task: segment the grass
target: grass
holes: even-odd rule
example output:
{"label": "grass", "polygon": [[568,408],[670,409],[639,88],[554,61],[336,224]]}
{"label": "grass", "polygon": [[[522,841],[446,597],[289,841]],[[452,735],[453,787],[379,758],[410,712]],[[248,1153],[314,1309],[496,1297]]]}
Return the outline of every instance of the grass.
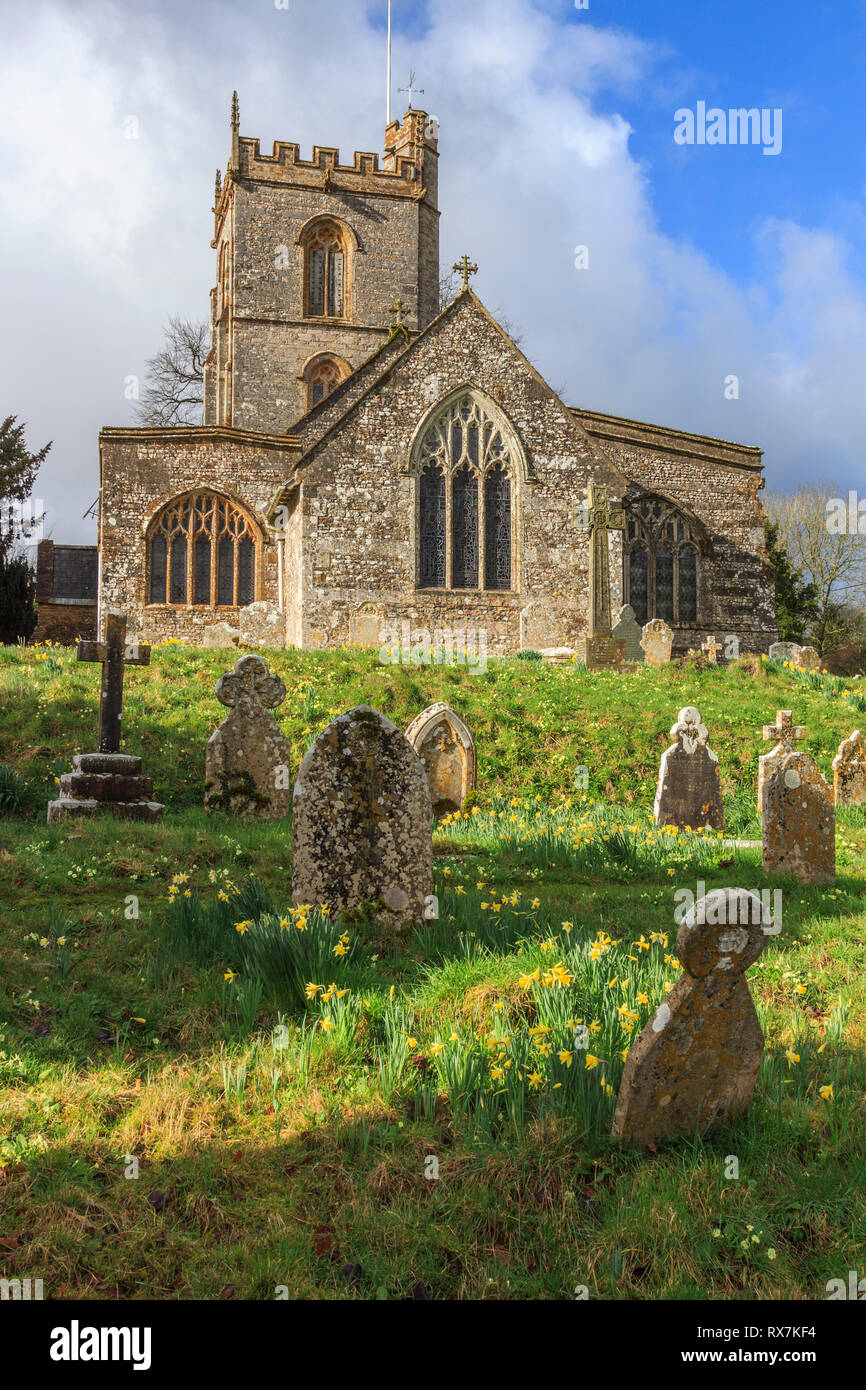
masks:
{"label": "grass", "polygon": [[[93,746],[97,676],[64,653],[0,648],[0,762],[14,773],[14,796],[0,813],[0,1277],[43,1277],[47,1297],[273,1299],[277,1288],[314,1299],[429,1297],[567,1299],[580,1284],[601,1299],[823,1299],[826,1281],[866,1267],[865,812],[839,813],[836,884],[825,890],[762,877],[759,849],[724,846],[714,834],[658,833],[649,819],[659,756],[679,707],[698,704],[720,759],[730,837],[759,839],[753,791],[763,723],[790,707],[825,775],[839,742],[858,723],[850,689],[763,663],[718,669],[679,665],[614,678],[524,661],[492,662],[484,678],[462,670],[380,667],[369,652],[269,653],[290,691],[279,714],[296,762],[330,715],[364,699],[403,726],[429,702],[448,698],[479,741],[479,788],[475,804],[435,830],[436,917],[397,937],[364,911],[339,919],[291,908],[290,826],[253,824],[202,811],[204,741],[224,712],[211,694],[228,654],[164,648],[127,677],[124,746],[141,754],[168,809],[163,823],[133,827],[110,819],[46,828],[43,807],[73,753]],[[625,1051],[676,977],[674,893],[697,885],[782,889],[784,924],[748,977],[768,1041],[751,1111],[732,1127],[643,1154],[616,1147],[608,1137]],[[588,768],[588,787],[575,787],[575,767]]]}

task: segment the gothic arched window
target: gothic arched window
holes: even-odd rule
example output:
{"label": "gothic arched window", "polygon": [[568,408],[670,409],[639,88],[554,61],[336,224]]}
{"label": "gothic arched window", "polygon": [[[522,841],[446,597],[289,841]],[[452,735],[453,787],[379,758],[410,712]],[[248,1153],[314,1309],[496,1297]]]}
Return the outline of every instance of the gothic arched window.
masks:
{"label": "gothic arched window", "polygon": [[347,283],[348,239],[339,223],[329,220],[317,222],[304,238],[305,284],[305,317],[347,318]]}
{"label": "gothic arched window", "polygon": [[477,589],[482,583],[485,589],[509,589],[511,585],[513,448],[503,436],[503,430],[473,393],[469,392],[447,404],[426,429],[420,447],[418,582],[419,588]]}
{"label": "gothic arched window", "polygon": [[633,608],[637,622],[643,624],[653,618],[661,618],[673,625],[698,623],[698,544],[693,528],[685,517],[672,503],[657,497],[646,497],[631,505],[627,520],[624,553],[625,600]]}
{"label": "gothic arched window", "polygon": [[307,408],[311,409],[328,396],[351,372],[350,366],[342,359],[329,354],[324,354],[313,359],[304,370],[303,379],[306,384]]}
{"label": "gothic arched window", "polygon": [[150,603],[179,606],[232,607],[246,606],[255,600],[257,546],[260,539],[257,528],[242,510],[228,499],[210,493],[195,493],[174,501],[164,508],[151,525],[148,536],[148,594]]}

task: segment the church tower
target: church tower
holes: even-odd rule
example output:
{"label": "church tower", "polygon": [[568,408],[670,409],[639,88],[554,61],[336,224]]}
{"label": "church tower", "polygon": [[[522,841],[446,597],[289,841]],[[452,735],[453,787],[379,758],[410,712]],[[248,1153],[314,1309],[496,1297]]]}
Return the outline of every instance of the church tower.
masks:
{"label": "church tower", "polygon": [[237,93],[233,95],[231,122],[231,154],[224,179],[217,171],[214,212],[217,283],[211,294],[211,346],[204,371],[204,422],[274,434],[284,433],[387,339],[399,299],[403,321],[411,331],[425,327],[439,310],[438,125],[424,111],[412,110],[386,127],[383,163],[375,153],[354,152],[352,164],[341,164],[338,149],[314,146],[311,160],[301,160],[298,144],[275,142],[271,155],[260,153],[259,140],[240,136]]}

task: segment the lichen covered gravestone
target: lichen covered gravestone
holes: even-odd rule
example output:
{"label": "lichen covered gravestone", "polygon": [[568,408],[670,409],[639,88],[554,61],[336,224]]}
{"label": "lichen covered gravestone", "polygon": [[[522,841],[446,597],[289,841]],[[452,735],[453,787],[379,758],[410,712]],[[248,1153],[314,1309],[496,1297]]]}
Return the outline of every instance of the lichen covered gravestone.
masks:
{"label": "lichen covered gravestone", "polygon": [[802,648],[799,644],[791,642],[781,641],[770,645],[768,654],[770,659],[782,662],[789,662],[799,666]]}
{"label": "lichen covered gravestone", "polygon": [[463,809],[466,798],[476,785],[477,759],[475,744],[470,731],[464,720],[443,701],[428,707],[412,721],[406,732],[406,738],[421,758],[426,771],[434,815],[438,818]]}
{"label": "lichen covered gravestone", "polygon": [[336,718],[308,750],[298,774],[293,796],[293,899],[295,904],[328,905],[333,913],[373,902],[384,920],[396,926],[423,919],[432,890],[432,807],[426,772],[420,758],[401,731],[378,712],[363,704]]}
{"label": "lichen covered gravestone", "polygon": [[625,660],[629,662],[644,663],[646,658],[641,642],[642,629],[636,620],[633,608],[628,604],[619,609],[615,623],[612,629],[612,637],[614,641],[621,641],[625,643]]}
{"label": "lichen covered gravestone", "polygon": [[232,673],[223,674],[216,683],[215,694],[222,704],[229,707],[230,713],[209,738],[205,758],[205,804],[208,810],[225,810],[244,816],[265,819],[276,819],[289,814],[291,791],[290,766],[291,748],[271,712],[285,699],[286,688],[282,680],[270,672],[266,662],[260,656],[248,655],[238,659]]}
{"label": "lichen covered gravestone", "polygon": [[848,739],[843,740],[833,761],[835,802],[837,806],[855,806],[866,805],[866,745],[860,730],[855,730]]}
{"label": "lichen covered gravestone", "polygon": [[821,659],[819,654],[815,648],[811,646],[804,646],[800,652],[798,665],[809,671],[820,669],[820,663]]}
{"label": "lichen covered gravestone", "polygon": [[775,765],[763,788],[763,866],[766,873],[791,874],[805,884],[822,884],[832,882],[835,876],[835,808],[832,789],[809,754],[793,750],[786,753]]}
{"label": "lichen covered gravestone", "polygon": [[718,654],[722,648],[722,644],[717,641],[714,634],[710,634],[701,644],[701,650],[706,656],[708,661],[712,664],[718,664]]}
{"label": "lichen covered gravestone", "polygon": [[793,749],[794,742],[805,738],[805,727],[793,725],[792,711],[778,710],[776,716],[776,725],[763,727],[763,737],[765,741],[775,738],[777,742],[770,752],[759,757],[757,797],[757,810],[760,817],[763,813],[764,786],[782,758]]}
{"label": "lichen covered gravestone", "polygon": [[764,1046],[763,1034],[745,978],[745,970],[757,960],[769,936],[779,930],[758,896],[741,888],[717,889],[700,899],[683,919],[677,934],[676,953],[685,971],[628,1051],[613,1123],[613,1135],[629,1145],[644,1146],[679,1136],[701,1133],[745,1111],[751,1100]]}
{"label": "lichen covered gravestone", "polygon": [[645,653],[646,663],[652,667],[659,667],[670,662],[673,639],[673,631],[663,619],[654,619],[644,625],[642,632],[641,645]]}
{"label": "lichen covered gravestone", "polygon": [[720,831],[724,829],[725,819],[717,755],[708,746],[708,728],[702,723],[699,710],[693,706],[680,709],[677,721],[670,731],[670,737],[676,741],[662,755],[654,810],[655,824],[695,828],[708,826]]}

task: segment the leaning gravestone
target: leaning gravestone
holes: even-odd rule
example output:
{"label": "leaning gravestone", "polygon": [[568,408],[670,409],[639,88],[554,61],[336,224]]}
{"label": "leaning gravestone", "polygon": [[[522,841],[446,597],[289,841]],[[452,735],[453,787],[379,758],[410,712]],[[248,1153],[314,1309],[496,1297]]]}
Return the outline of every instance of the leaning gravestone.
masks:
{"label": "leaning gravestone", "polygon": [[805,738],[805,727],[793,725],[792,711],[779,710],[776,715],[776,726],[763,726],[763,737],[765,741],[775,738],[779,741],[769,753],[759,757],[757,797],[757,810],[760,817],[763,813],[763,802],[765,785],[775,768],[786,754],[792,751],[794,742]]}
{"label": "leaning gravestone", "polygon": [[613,1136],[630,1145],[647,1146],[671,1138],[701,1133],[744,1112],[750,1104],[763,1052],[764,1038],[744,972],[759,958],[768,937],[779,930],[758,896],[741,888],[716,889],[697,902],[679,926],[675,951],[685,971],[627,1053],[612,1129]]}
{"label": "leaning gravestone", "polygon": [[397,925],[423,919],[432,890],[432,805],[424,765],[402,732],[394,724],[364,704],[336,718],[308,750],[298,774],[293,797],[293,903],[329,906],[333,913],[373,902],[386,922]]}
{"label": "leaning gravestone", "polygon": [[782,662],[789,662],[795,665],[799,665],[802,648],[798,643],[781,641],[770,645],[768,655],[770,659]]}
{"label": "leaning gravestone", "polygon": [[763,866],[766,873],[791,874],[805,884],[822,884],[832,882],[835,876],[835,808],[832,790],[809,753],[789,750],[776,764],[763,789]]}
{"label": "leaning gravestone", "polygon": [[645,653],[646,663],[653,667],[659,667],[670,662],[673,639],[673,631],[663,619],[653,619],[644,626],[642,632],[641,645]]}
{"label": "leaning gravestone", "polygon": [[702,723],[699,710],[693,706],[680,709],[677,721],[670,731],[670,737],[676,741],[662,755],[654,810],[655,824],[694,828],[709,826],[717,830],[724,830],[725,820],[717,755],[708,746],[708,728]]}
{"label": "leaning gravestone", "polygon": [[835,802],[836,806],[855,806],[866,805],[866,745],[860,730],[855,730],[850,737],[841,743],[837,755],[833,761]]}
{"label": "leaning gravestone", "polygon": [[809,671],[820,669],[820,663],[821,659],[819,654],[815,648],[811,646],[806,646],[801,649],[798,665]]}
{"label": "leaning gravestone", "polygon": [[282,680],[270,672],[266,662],[260,656],[248,655],[238,659],[232,673],[222,675],[216,683],[215,697],[231,711],[207,741],[205,759],[205,807],[210,810],[224,810],[248,817],[273,820],[289,814],[291,793],[290,766],[291,746],[270,711],[285,700],[286,688]]}
{"label": "leaning gravestone", "polygon": [[611,634],[614,641],[621,641],[625,643],[625,662],[632,662],[641,663],[645,662],[645,654],[641,644],[642,629],[636,620],[633,608],[628,604],[619,609]]}
{"label": "leaning gravestone", "polygon": [[419,714],[406,730],[406,737],[421,759],[426,771],[434,815],[438,818],[463,809],[466,798],[476,785],[477,767],[476,749],[470,730],[460,715],[442,701],[430,706]]}
{"label": "leaning gravestone", "polygon": [[142,821],[156,821],[162,818],[165,806],[153,800],[153,781],[141,774],[141,758],[120,753],[124,670],[126,665],[149,665],[151,651],[149,645],[126,641],[126,616],[110,611],[105,618],[105,641],[79,641],[77,651],[77,661],[101,663],[102,668],[98,728],[98,752],[73,756],[73,772],[60,777],[60,796],[47,806],[47,824],[56,824],[68,818],[112,813],[117,818]]}

